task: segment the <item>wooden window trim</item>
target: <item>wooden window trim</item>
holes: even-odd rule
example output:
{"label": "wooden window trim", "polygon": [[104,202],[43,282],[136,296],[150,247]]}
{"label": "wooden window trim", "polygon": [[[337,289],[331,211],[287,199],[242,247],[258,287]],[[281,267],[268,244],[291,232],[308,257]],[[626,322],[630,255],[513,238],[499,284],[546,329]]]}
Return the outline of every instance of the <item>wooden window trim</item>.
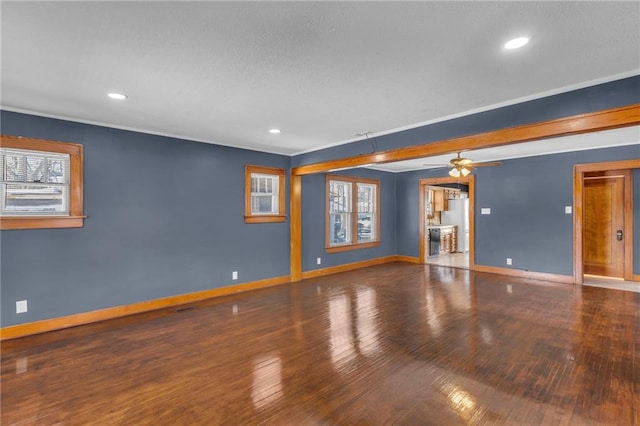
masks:
{"label": "wooden window trim", "polygon": [[[245,165],[245,213],[244,215],[245,223],[266,223],[283,222],[286,220],[285,207],[285,170],[281,168],[277,168],[251,165]],[[251,174],[253,173],[273,175],[278,177],[279,192],[278,197],[279,211],[280,213],[276,215],[257,215],[252,213],[251,204]]]}
{"label": "wooden window trim", "polygon": [[[325,179],[325,249],[326,253],[334,253],[362,249],[376,247],[380,245],[380,182],[378,179],[354,177],[350,176],[326,174]],[[352,243],[336,246],[330,246],[330,223],[329,204],[330,182],[332,180],[352,183],[352,206],[351,229]],[[357,207],[354,209],[353,205],[357,204],[357,183],[370,184],[376,185],[376,240],[362,243],[357,243]]]}
{"label": "wooden window trim", "polygon": [[70,158],[69,185],[69,215],[65,216],[4,216],[0,218],[0,229],[5,230],[29,229],[64,228],[74,228],[83,227],[85,217],[83,211],[83,146],[79,144],[5,135],[0,135],[0,145],[4,148],[30,150],[47,152],[68,154]]}

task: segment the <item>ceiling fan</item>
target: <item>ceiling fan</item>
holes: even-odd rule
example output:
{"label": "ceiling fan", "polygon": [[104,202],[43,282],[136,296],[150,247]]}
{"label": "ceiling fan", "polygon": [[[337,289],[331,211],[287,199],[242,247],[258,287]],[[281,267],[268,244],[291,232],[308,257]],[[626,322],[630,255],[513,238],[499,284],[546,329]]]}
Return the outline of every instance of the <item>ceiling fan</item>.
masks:
{"label": "ceiling fan", "polygon": [[423,164],[423,166],[447,166],[451,168],[449,175],[453,177],[467,176],[477,167],[499,166],[503,164],[500,162],[474,162],[470,159],[462,157],[460,152],[458,152],[457,156],[449,161],[449,164]]}

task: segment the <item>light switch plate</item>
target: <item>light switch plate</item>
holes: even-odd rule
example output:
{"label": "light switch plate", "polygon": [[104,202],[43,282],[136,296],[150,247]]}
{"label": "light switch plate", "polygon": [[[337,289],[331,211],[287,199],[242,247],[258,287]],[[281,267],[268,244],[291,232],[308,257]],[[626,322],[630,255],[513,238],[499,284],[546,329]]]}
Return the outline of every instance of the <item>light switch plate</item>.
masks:
{"label": "light switch plate", "polygon": [[572,214],[572,206],[565,206],[565,214]]}
{"label": "light switch plate", "polygon": [[491,213],[491,208],[481,208],[481,214],[484,215],[490,215]]}

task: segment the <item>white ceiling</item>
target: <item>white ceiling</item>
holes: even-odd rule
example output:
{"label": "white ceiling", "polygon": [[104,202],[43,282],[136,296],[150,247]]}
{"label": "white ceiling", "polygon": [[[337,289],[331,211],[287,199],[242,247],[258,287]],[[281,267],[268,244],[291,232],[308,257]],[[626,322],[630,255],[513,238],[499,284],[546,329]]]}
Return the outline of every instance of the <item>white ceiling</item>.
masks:
{"label": "white ceiling", "polygon": [[[1,1],[2,108],[269,152],[293,154],[359,139],[355,134],[370,131],[375,136],[398,129],[640,73],[640,2],[149,2],[23,2]],[[532,41],[521,50],[507,51],[501,47],[510,37],[529,35]],[[106,92],[121,91],[130,97],[123,103],[106,98]],[[283,132],[273,136],[266,131],[275,126]],[[504,158],[498,151],[491,157]]]}

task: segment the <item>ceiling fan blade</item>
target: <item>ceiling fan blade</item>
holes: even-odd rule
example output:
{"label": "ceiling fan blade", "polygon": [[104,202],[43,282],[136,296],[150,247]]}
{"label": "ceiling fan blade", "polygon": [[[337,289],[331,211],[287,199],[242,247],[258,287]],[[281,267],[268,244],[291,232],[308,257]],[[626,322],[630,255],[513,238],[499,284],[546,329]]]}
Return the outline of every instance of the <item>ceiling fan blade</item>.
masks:
{"label": "ceiling fan blade", "polygon": [[482,162],[480,163],[474,163],[473,162],[472,167],[487,167],[496,166],[500,166],[503,164],[500,162]]}
{"label": "ceiling fan blade", "polygon": [[451,165],[447,164],[422,164],[422,166],[437,167],[448,167]]}

